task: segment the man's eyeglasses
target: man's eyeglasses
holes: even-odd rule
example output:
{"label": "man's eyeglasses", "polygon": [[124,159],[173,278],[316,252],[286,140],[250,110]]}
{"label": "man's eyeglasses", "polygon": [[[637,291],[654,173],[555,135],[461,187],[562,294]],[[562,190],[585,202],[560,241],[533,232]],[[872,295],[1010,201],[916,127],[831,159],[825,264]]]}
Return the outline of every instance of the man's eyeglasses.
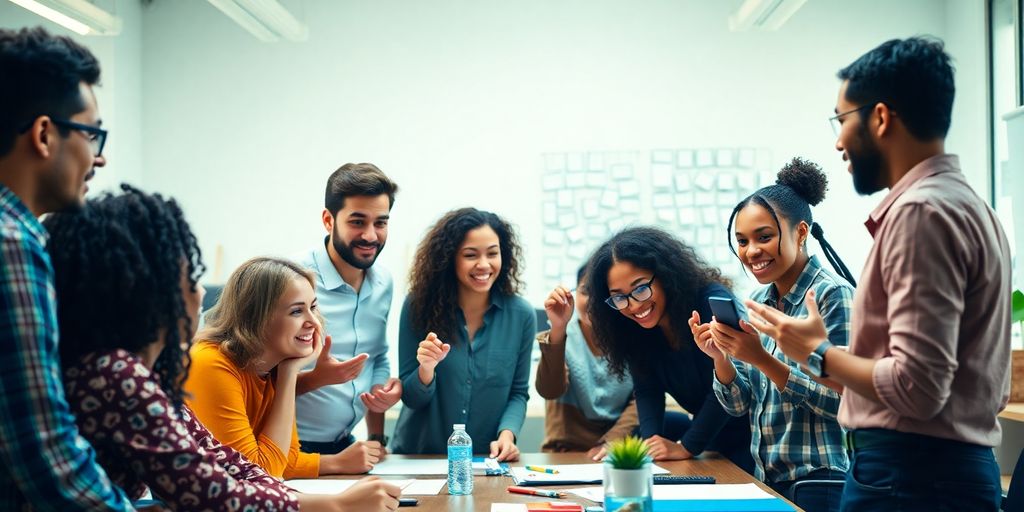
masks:
{"label": "man's eyeglasses", "polygon": [[[108,135],[108,131],[99,127],[73,122],[69,120],[51,117],[50,120],[56,125],[66,129],[79,131],[86,137],[92,150],[94,158],[100,157]],[[29,129],[35,121],[33,120],[26,124],[18,133],[23,133]]]}
{"label": "man's eyeglasses", "polygon": [[630,298],[639,303],[645,302],[651,298],[653,294],[651,285],[655,278],[652,274],[651,279],[645,283],[639,285],[628,294],[615,294],[605,299],[605,303],[610,307],[616,310],[622,310],[628,307]]}
{"label": "man's eyeglasses", "polygon": [[836,137],[838,137],[841,131],[841,118],[848,115],[862,110],[866,108],[874,107],[878,102],[868,103],[854,109],[837,114],[829,119],[829,121]]}

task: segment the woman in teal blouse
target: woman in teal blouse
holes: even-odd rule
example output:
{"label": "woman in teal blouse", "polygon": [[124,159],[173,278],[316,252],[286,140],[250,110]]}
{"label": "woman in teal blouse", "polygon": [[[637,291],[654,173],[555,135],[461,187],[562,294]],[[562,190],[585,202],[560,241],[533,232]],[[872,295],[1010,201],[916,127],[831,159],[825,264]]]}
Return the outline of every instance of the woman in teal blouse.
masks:
{"label": "woman in teal blouse", "polygon": [[417,249],[409,279],[410,289],[401,314],[399,334],[399,375],[403,384],[403,407],[396,427],[392,449],[397,454],[444,454],[453,423],[465,423],[474,444],[474,452],[509,461],[518,460],[519,452],[515,442],[525,417],[529,383],[531,349],[536,329],[534,308],[517,295],[522,285],[520,274],[521,249],[513,228],[496,214],[465,207],[445,214],[432,228]]}

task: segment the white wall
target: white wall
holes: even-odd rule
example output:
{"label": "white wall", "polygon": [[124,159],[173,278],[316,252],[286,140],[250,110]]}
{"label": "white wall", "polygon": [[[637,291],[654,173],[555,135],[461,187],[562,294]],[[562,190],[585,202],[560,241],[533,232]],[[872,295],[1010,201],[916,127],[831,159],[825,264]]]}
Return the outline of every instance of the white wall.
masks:
{"label": "white wall", "polygon": [[[981,17],[961,2],[951,2],[955,17],[933,1],[808,2],[780,32],[729,33],[725,19],[740,0],[716,2],[521,1],[513,2],[436,1],[411,3],[394,0],[286,3],[310,25],[309,42],[261,44],[205,2],[156,2],[143,12],[144,183],[149,187],[181,198],[208,255],[222,244],[225,258],[221,278],[246,257],[266,253],[289,254],[317,242],[322,232],[318,219],[325,177],[340,164],[351,161],[373,161],[401,183],[388,246],[380,258],[402,281],[415,246],[427,226],[448,208],[470,204],[502,213],[519,226],[527,249],[527,282],[540,282],[540,154],[553,151],[753,146],[771,148],[777,164],[799,154],[821,163],[830,174],[833,189],[816,214],[843,257],[859,271],[871,241],[860,223],[878,199],[855,196],[827,123],[838,89],[835,71],[886,39],[926,33],[947,37],[962,72],[976,72],[984,51],[975,46],[981,36],[960,25],[963,16]],[[972,153],[986,148],[985,132],[955,118],[949,148],[969,154],[971,181],[984,186],[983,158]],[[984,112],[984,88],[973,85],[959,90],[957,113]],[[546,290],[531,286],[527,296],[538,303]]]}
{"label": "white wall", "polygon": [[0,28],[12,29],[35,26],[42,26],[53,33],[70,36],[93,52],[101,63],[101,84],[94,89],[104,127],[111,130],[104,151],[108,161],[107,166],[99,171],[91,184],[91,190],[109,189],[122,182],[141,184],[143,178],[141,73],[142,55],[142,8],[137,0],[104,0],[96,4],[122,18],[124,27],[120,35],[111,37],[82,37],[10,2],[0,0]]}

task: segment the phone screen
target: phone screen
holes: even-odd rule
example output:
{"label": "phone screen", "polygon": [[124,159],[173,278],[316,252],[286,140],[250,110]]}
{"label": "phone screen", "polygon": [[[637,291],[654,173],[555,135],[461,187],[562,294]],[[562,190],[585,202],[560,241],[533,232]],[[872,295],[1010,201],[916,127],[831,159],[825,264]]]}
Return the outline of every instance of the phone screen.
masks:
{"label": "phone screen", "polygon": [[738,330],[740,330],[738,309],[734,300],[728,297],[709,297],[709,304],[714,315],[717,321]]}

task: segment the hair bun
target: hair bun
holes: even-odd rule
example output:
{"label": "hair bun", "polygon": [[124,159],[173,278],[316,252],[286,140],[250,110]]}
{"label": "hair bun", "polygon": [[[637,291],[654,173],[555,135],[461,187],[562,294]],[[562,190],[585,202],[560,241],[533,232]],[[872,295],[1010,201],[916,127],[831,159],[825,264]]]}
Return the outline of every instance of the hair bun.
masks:
{"label": "hair bun", "polygon": [[819,165],[799,157],[795,157],[778,172],[776,183],[790,187],[809,204],[813,206],[818,204],[824,199],[828,184],[827,178]]}

